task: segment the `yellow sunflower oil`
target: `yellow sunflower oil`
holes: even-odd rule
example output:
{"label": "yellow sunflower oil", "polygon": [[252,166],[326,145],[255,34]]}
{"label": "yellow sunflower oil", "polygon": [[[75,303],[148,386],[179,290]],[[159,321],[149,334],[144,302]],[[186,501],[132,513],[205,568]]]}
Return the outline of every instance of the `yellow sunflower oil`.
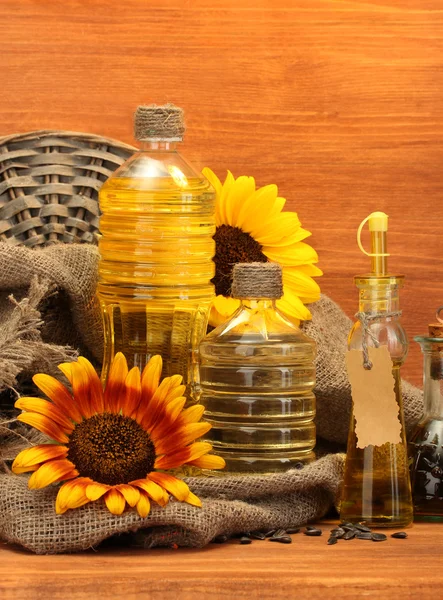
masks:
{"label": "yellow sunflower oil", "polygon": [[[399,291],[403,283],[403,275],[389,274],[387,268],[387,242],[388,216],[381,212],[374,212],[361,223],[358,234],[359,248],[371,258],[372,268],[370,273],[356,276],[355,281],[359,291],[359,307],[358,318],[349,335],[348,346],[350,351],[360,351],[361,370],[371,371],[373,365],[367,353],[372,348],[383,351],[383,346],[387,347],[387,354],[392,372],[392,382],[378,388],[377,382],[383,378],[380,371],[376,373],[372,390],[372,405],[378,398],[382,399],[383,407],[379,414],[371,417],[371,421],[359,423],[355,416],[355,400],[353,388],[353,407],[348,440],[345,472],[340,514],[342,520],[353,522],[363,522],[372,527],[405,527],[411,524],[413,515],[406,440],[402,401],[400,368],[406,357],[408,349],[407,337],[400,320]],[[368,221],[371,238],[371,253],[366,252],[361,245],[360,238],[362,227]],[[357,425],[366,440],[377,439],[377,443],[360,443],[356,430]],[[366,414],[370,415],[370,406],[365,406]],[[397,431],[394,436],[387,432]],[[393,405],[386,406],[392,399]]]}
{"label": "yellow sunflower oil", "polygon": [[200,346],[200,367],[201,401],[205,407],[204,419],[210,422],[213,428],[204,436],[213,446],[213,452],[226,460],[225,472],[258,473],[285,471],[294,467],[299,462],[308,462],[314,458],[313,449],[316,443],[314,386],[316,343],[278,311],[274,301],[282,295],[282,269],[277,263],[240,263],[234,266],[232,295],[241,300],[241,305],[228,322],[222,324],[205,337]]}
{"label": "yellow sunflower oil", "polygon": [[163,358],[163,377],[178,374],[184,375],[188,397],[193,395],[197,378],[196,354],[199,342],[206,332],[209,309],[214,293],[211,281],[214,275],[215,192],[206,178],[195,170],[177,151],[175,144],[181,140],[184,132],[183,111],[174,105],[139,107],[135,115],[135,135],[141,142],[141,149],[115,172],[100,190],[100,256],[98,294],[104,325],[104,349],[103,380],[107,377],[112,358],[118,352],[123,352],[130,368],[137,365],[141,370],[153,354],[160,354]]}

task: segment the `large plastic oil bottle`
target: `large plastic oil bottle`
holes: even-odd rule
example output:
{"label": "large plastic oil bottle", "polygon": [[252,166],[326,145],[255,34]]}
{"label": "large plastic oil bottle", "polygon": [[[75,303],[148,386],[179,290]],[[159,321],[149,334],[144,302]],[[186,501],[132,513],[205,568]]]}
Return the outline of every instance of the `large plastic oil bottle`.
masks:
{"label": "large plastic oil bottle", "polygon": [[143,368],[152,355],[161,354],[163,358],[163,376],[182,374],[188,387],[187,392],[191,396],[197,375],[196,353],[200,339],[205,335],[209,310],[214,293],[211,281],[214,275],[215,192],[208,181],[177,152],[176,145],[183,140],[184,129],[183,110],[173,105],[157,106],[139,106],[135,114],[135,136],[142,147],[111,176],[100,190],[100,255],[98,294],[104,325],[104,348],[103,381],[107,376],[111,360],[116,352],[123,352],[130,366]]}

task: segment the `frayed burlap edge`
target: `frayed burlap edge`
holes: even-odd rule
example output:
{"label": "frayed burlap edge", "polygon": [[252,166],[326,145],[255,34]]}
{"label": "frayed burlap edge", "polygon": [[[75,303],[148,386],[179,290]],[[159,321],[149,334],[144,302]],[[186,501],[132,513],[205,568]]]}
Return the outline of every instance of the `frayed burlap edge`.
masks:
{"label": "frayed burlap edge", "polygon": [[27,296],[20,301],[16,300],[13,295],[9,296],[9,306],[3,307],[0,317],[0,391],[17,385],[17,378],[19,374],[33,374],[38,371],[53,374],[57,373],[57,365],[63,362],[74,360],[77,356],[77,352],[68,346],[61,346],[44,342],[41,338],[40,329],[43,323],[38,307],[41,302],[51,291],[50,283],[33,278]]}

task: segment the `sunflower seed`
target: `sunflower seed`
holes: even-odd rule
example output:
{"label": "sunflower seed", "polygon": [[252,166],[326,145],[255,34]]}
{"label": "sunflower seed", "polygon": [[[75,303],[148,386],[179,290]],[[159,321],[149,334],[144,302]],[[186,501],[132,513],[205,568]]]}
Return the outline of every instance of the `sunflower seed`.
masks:
{"label": "sunflower seed", "polygon": [[221,535],[217,535],[214,539],[213,537],[212,543],[220,544],[224,543],[228,540],[228,536],[227,536],[223,534],[219,534]]}
{"label": "sunflower seed", "polygon": [[391,538],[404,539],[408,537],[408,535],[406,532],[402,531],[400,532],[398,532],[391,534]]}
{"label": "sunflower seed", "polygon": [[277,530],[276,529],[272,529],[265,533],[265,537],[268,538],[274,535]]}
{"label": "sunflower seed", "polygon": [[345,540],[348,540],[353,539],[356,535],[356,531],[354,530],[347,530],[343,536],[344,541]]}
{"label": "sunflower seed", "polygon": [[273,536],[274,537],[269,538],[269,541],[274,542],[278,542],[286,544],[288,544],[292,543],[292,537],[286,534],[285,535],[281,535],[277,537]]}
{"label": "sunflower seed", "polygon": [[259,531],[253,531],[250,533],[250,537],[254,539],[260,540],[264,540],[266,536],[265,535],[265,534]]}
{"label": "sunflower seed", "polygon": [[307,525],[306,528],[308,530],[317,530],[317,527],[312,525]]}
{"label": "sunflower seed", "polygon": [[287,534],[286,530],[284,529],[277,529],[272,536],[272,538],[277,538]]}
{"label": "sunflower seed", "polygon": [[298,463],[295,463],[294,467],[296,468],[294,469],[300,470],[304,468],[304,464],[301,462],[297,462]]}
{"label": "sunflower seed", "polygon": [[312,528],[306,528],[306,530],[304,532],[305,535],[310,536],[321,536],[323,531],[314,527],[310,527]]}
{"label": "sunflower seed", "polygon": [[366,526],[362,524],[355,524],[354,528],[362,532],[370,533],[371,531],[371,529]]}
{"label": "sunflower seed", "polygon": [[300,528],[290,528],[285,531],[289,534],[296,534],[300,532]]}
{"label": "sunflower seed", "polygon": [[339,526],[343,528],[346,527],[350,528],[354,528],[354,524],[349,522],[341,522],[340,521]]}
{"label": "sunflower seed", "polygon": [[357,531],[354,526],[344,525],[342,525],[341,528],[345,531],[352,531],[356,532]]}
{"label": "sunflower seed", "polygon": [[330,545],[336,544],[338,540],[337,541],[337,537],[333,536],[328,539],[327,544]]}
{"label": "sunflower seed", "polygon": [[252,543],[252,541],[250,537],[244,536],[240,538],[240,544],[243,545],[247,545]]}
{"label": "sunflower seed", "polygon": [[340,528],[335,528],[330,531],[331,538],[333,536],[337,538],[341,538],[344,536],[345,532],[345,530],[339,527]]}
{"label": "sunflower seed", "polygon": [[364,532],[358,531],[355,536],[357,539],[370,540],[372,539],[372,534],[369,532]]}
{"label": "sunflower seed", "polygon": [[371,536],[373,541],[377,542],[380,541],[384,541],[388,538],[387,537],[385,534],[381,533],[372,533]]}

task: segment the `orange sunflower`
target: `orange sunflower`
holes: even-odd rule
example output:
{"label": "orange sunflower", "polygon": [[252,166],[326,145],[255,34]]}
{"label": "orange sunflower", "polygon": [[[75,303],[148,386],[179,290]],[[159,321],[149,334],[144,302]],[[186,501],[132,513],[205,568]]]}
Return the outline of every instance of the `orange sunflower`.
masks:
{"label": "orange sunflower", "polygon": [[142,518],[149,514],[151,500],[162,506],[166,506],[170,494],[180,501],[201,507],[201,500],[192,493],[185,482],[165,471],[185,465],[211,469],[224,468],[223,458],[207,454],[213,449],[209,443],[193,441],[208,432],[211,425],[200,421],[205,407],[198,405],[185,409],[184,386],[180,375],[165,378],[160,382],[162,358],[153,355],[141,374],[137,366],[129,370],[123,353],[118,353],[113,361],[104,392],[98,374],[87,359],[79,357],[78,362],[60,364],[59,368],[71,383],[73,395],[57,379],[45,374],[36,374],[32,380],[49,399],[22,397],[14,405],[23,411],[17,418],[45,434],[54,441],[26,449],[19,453],[12,466],[13,473],[33,472],[27,485],[32,489],[40,489],[57,482],[64,482],[58,490],[55,507],[58,515],[102,498],[111,514],[120,515],[127,505],[135,507]]}

